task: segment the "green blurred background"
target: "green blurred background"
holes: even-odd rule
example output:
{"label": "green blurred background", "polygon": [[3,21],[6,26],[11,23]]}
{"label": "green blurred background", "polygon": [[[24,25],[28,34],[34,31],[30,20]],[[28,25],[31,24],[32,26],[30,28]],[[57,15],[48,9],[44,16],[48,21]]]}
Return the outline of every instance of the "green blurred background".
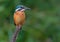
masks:
{"label": "green blurred background", "polygon": [[27,6],[28,7],[32,9],[28,11],[25,11],[26,15],[26,19],[25,23],[22,28],[22,29],[19,33],[17,40],[17,42],[60,42],[60,0],[0,0],[0,42],[8,42],[11,40],[12,36],[13,32],[14,34],[15,26],[13,20],[13,16],[15,9],[16,6],[20,4],[23,5]]}

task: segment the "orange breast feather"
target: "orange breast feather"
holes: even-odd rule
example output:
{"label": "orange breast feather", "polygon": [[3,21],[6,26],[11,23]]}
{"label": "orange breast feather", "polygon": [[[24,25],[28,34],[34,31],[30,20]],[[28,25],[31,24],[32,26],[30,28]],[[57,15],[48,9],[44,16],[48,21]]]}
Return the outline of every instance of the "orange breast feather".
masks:
{"label": "orange breast feather", "polygon": [[25,13],[23,12],[18,11],[14,13],[14,22],[16,25],[20,25],[24,24],[25,18]]}

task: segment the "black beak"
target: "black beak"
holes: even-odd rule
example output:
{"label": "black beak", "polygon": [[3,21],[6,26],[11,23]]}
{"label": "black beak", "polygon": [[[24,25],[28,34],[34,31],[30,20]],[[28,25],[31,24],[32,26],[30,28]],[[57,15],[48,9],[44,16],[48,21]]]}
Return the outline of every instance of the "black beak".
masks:
{"label": "black beak", "polygon": [[30,10],[30,8],[24,6],[24,7],[26,10]]}
{"label": "black beak", "polygon": [[26,10],[30,10],[30,8],[26,8]]}

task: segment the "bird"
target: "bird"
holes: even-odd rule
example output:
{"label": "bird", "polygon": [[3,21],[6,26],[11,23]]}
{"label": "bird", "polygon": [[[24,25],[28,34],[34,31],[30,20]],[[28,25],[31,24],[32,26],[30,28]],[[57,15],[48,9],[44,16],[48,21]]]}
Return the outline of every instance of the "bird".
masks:
{"label": "bird", "polygon": [[16,29],[12,37],[12,41],[10,42],[16,42],[16,39],[19,32],[22,28],[22,27],[25,22],[25,16],[26,18],[25,14],[25,10],[29,10],[31,9],[27,7],[22,5],[18,5],[18,7],[17,5],[13,16],[15,27],[16,25]]}

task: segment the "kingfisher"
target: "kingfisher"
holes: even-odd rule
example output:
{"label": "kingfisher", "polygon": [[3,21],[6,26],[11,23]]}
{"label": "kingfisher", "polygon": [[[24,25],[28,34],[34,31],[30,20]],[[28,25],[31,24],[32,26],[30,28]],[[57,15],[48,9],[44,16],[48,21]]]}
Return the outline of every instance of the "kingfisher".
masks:
{"label": "kingfisher", "polygon": [[16,39],[18,34],[21,29],[21,28],[25,21],[25,10],[29,10],[31,9],[27,7],[22,5],[18,5],[15,10],[13,17],[14,19],[14,23],[16,27],[16,30],[13,35],[12,40],[11,42],[16,42]]}

